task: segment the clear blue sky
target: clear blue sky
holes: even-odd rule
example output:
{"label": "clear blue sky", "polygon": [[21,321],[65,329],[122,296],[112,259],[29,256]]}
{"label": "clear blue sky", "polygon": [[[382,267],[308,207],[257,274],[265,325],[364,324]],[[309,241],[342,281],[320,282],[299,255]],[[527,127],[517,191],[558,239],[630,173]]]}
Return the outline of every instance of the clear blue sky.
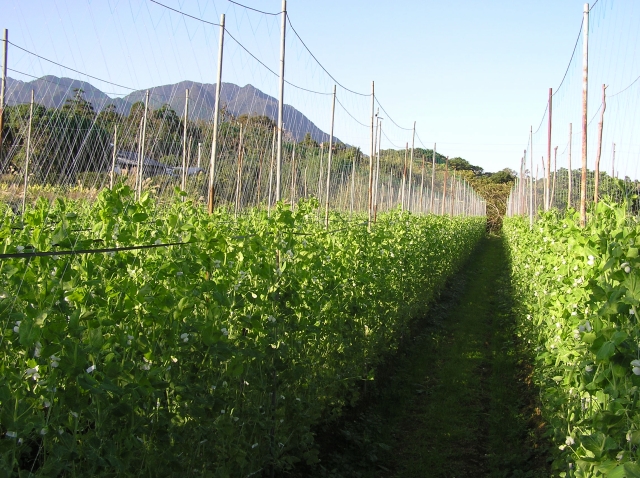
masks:
{"label": "clear blue sky", "polygon": [[[288,6],[291,22],[316,57],[343,86],[368,94],[375,79],[377,97],[395,122],[409,129],[416,120],[419,136],[429,148],[435,141],[443,155],[461,156],[491,172],[507,167],[516,168],[527,142],[529,126],[541,122],[549,87],[557,87],[564,74],[581,24],[583,4],[580,0],[542,0],[535,2],[500,0],[481,2],[465,0],[439,1],[289,0]],[[2,19],[12,42],[63,64],[122,85],[140,88],[186,80],[215,83],[218,30],[173,13],[147,0],[24,0],[4,6]],[[615,77],[622,87],[640,73],[635,54],[638,44],[637,29],[619,23],[637,12],[636,0],[600,0],[591,18],[595,41],[619,43],[619,48],[594,48],[594,70]],[[224,0],[158,0],[182,11],[215,22],[225,12],[228,30],[272,69],[278,68],[280,18],[247,11]],[[277,79],[226,39],[224,80],[242,85],[250,83],[271,95],[277,95]],[[323,73],[289,31],[287,45],[287,75],[293,83],[312,89],[330,92],[334,82]],[[129,91],[87,78],[31,57],[12,47],[8,66],[37,76],[48,74],[86,79],[105,92],[125,93]],[[327,131],[330,112],[329,97],[310,94],[288,87],[284,101],[299,109]],[[336,118],[336,134],[341,139],[369,151],[368,131],[339,111]],[[338,89],[338,97],[360,122],[369,123],[370,101]],[[382,148],[411,142],[411,133],[394,127],[384,113]],[[271,12],[280,11],[280,0],[242,0],[245,5]],[[580,58],[571,68],[567,84],[579,93]],[[593,85],[593,104],[599,103],[599,84]],[[561,111],[563,101],[575,111],[567,96],[557,95]],[[610,59],[627,52],[621,63]],[[9,71],[9,76],[25,80],[24,76]]]}

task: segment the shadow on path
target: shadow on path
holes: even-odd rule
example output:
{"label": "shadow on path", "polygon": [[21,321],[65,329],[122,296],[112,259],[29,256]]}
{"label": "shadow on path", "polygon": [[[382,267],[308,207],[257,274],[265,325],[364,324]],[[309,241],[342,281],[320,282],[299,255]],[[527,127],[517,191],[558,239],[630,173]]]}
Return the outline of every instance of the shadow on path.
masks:
{"label": "shadow on path", "polygon": [[536,477],[549,476],[540,443],[541,429],[535,428],[539,422],[535,412],[535,391],[527,387],[528,365],[517,343],[506,255],[500,238],[491,237],[483,240],[464,268],[449,282],[427,316],[416,321],[413,339],[379,371],[374,389],[363,402],[347,412],[342,420],[319,431],[318,438],[321,449],[321,464],[305,476],[329,477],[428,478],[447,477]]}

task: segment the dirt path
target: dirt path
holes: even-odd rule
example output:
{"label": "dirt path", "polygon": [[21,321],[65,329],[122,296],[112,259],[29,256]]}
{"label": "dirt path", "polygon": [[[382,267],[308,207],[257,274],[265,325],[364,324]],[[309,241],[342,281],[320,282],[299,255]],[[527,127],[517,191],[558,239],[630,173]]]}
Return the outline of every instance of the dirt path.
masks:
{"label": "dirt path", "polygon": [[430,478],[447,477],[535,477],[548,476],[537,436],[534,409],[535,393],[525,385],[527,368],[516,342],[505,252],[500,238],[484,239],[466,266],[454,277],[428,315],[417,324],[417,334],[380,375],[376,389],[366,401],[348,413],[344,421],[325,431],[321,465],[314,475],[326,477]]}

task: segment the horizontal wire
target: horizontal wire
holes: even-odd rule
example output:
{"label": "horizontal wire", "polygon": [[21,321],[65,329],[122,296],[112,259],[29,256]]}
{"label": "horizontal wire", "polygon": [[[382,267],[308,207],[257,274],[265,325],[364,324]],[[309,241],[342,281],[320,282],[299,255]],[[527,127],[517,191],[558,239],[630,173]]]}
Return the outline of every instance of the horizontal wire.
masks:
{"label": "horizontal wire", "polygon": [[405,128],[399,125],[392,119],[388,113],[381,104],[376,95],[375,100],[376,102],[382,110],[386,115],[389,120],[396,126],[401,129],[408,131],[412,131],[414,129],[412,128]]}
{"label": "horizontal wire", "polygon": [[168,6],[159,2],[155,0],[149,0],[152,2],[163,7],[193,19],[209,24],[213,26],[221,26],[220,24],[208,21],[201,18],[190,15],[181,11]]}
{"label": "horizontal wire", "polygon": [[614,94],[609,96],[610,98],[613,97],[614,97],[622,93],[628,89],[632,86],[639,80],[640,80],[640,76],[638,76],[633,82],[626,87],[620,91]]}
{"label": "horizontal wire", "polygon": [[332,76],[329,72],[320,62],[307,46],[295,29],[292,24],[287,12],[286,17],[288,22],[292,30],[304,47],[312,57],[331,79],[333,79],[336,83],[338,85],[342,88],[354,94],[367,97],[372,95],[370,94],[365,94],[357,92],[346,87],[339,82],[336,78]]}
{"label": "horizontal wire", "polygon": [[8,43],[17,48],[27,53],[54,64],[61,67],[80,74],[97,80],[106,83],[123,88],[133,91],[138,91],[139,89],[129,87],[108,81],[100,78],[66,66],[44,57],[28,50],[8,40]]}
{"label": "horizontal wire", "polygon": [[[59,86],[65,86],[60,83],[45,79],[45,77],[40,77],[36,76],[23,72],[7,67],[8,70],[23,75],[39,80],[41,80]],[[125,93],[105,92],[101,92],[108,95],[117,95],[115,96],[125,95]],[[78,80],[73,80],[76,81],[80,81]]]}
{"label": "horizontal wire", "polygon": [[243,8],[247,9],[263,14],[267,15],[276,16],[282,13],[283,12],[272,13],[263,11],[244,5],[232,0],[228,0],[229,2],[239,6]]}
{"label": "horizontal wire", "polygon": [[340,101],[336,96],[336,100],[337,102],[351,118],[359,124],[367,128],[369,128],[370,125],[369,125],[362,123],[352,115],[349,111]]}

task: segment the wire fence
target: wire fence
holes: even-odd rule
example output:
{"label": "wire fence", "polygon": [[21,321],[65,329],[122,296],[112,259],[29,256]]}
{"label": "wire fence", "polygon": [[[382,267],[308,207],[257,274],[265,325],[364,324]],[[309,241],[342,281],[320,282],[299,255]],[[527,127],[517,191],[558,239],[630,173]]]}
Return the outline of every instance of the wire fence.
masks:
{"label": "wire fence", "polygon": [[507,214],[529,216],[532,222],[539,212],[554,209],[562,211],[573,209],[580,211],[584,221],[591,205],[605,198],[619,202],[626,200],[632,210],[637,210],[634,197],[640,190],[638,179],[638,167],[640,156],[640,144],[637,140],[640,127],[639,105],[640,87],[640,39],[635,27],[640,19],[640,9],[636,2],[600,0],[583,13],[581,23],[576,11],[576,26],[579,30],[569,62],[558,88],[549,90],[549,96],[540,124],[534,123],[528,134],[527,143],[517,169],[518,178],[509,198]]}
{"label": "wire fence", "polygon": [[[289,104],[283,104],[282,125],[278,119],[279,99],[270,94],[279,79],[266,54],[252,51],[220,24],[156,2],[152,4],[170,18],[180,18],[203,27],[212,47],[215,34],[222,28],[221,38],[231,38],[234,44],[224,43],[219,64],[223,77],[219,91],[215,83],[186,81],[139,90],[117,79],[107,79],[51,59],[5,38],[5,53],[17,60],[4,63],[9,73],[27,81],[6,76],[0,154],[0,200],[9,206],[4,214],[22,214],[42,198],[53,202],[57,197],[92,201],[103,190],[125,184],[134,189],[136,200],[149,191],[160,201],[171,199],[177,192],[211,210],[220,206],[239,214],[253,208],[272,208],[279,197],[293,207],[302,199],[317,198],[319,219],[323,219],[322,209],[354,214],[367,213],[374,222],[378,213],[397,208],[423,214],[484,215],[484,202],[465,181],[448,170],[446,158],[429,149],[415,147],[415,128],[400,127],[384,110],[385,120],[372,108],[382,108],[375,94],[353,91],[339,84],[308,48],[287,17],[289,27],[296,33],[287,44],[290,57],[307,56],[307,66],[283,81]],[[275,15],[236,5],[238,16],[256,15],[266,23],[272,22],[268,39],[262,41],[257,30],[247,43],[254,42],[257,49],[277,38],[275,24],[285,12]],[[231,69],[235,78],[240,71],[250,83],[243,87],[223,81]],[[104,93],[91,82],[124,92]]]}

